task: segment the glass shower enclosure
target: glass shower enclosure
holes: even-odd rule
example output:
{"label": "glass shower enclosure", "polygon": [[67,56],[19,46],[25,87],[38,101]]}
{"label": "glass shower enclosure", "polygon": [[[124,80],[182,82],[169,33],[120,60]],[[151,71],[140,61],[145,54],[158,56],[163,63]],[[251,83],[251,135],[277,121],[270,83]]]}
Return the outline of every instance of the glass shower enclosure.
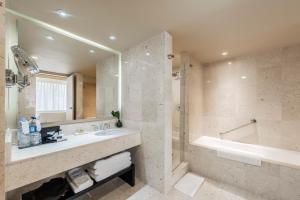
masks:
{"label": "glass shower enclosure", "polygon": [[180,55],[175,55],[172,62],[172,169],[175,170],[184,160],[184,123],[185,125],[184,116],[185,111],[184,107],[185,103],[184,78],[185,72],[185,68],[180,58]]}

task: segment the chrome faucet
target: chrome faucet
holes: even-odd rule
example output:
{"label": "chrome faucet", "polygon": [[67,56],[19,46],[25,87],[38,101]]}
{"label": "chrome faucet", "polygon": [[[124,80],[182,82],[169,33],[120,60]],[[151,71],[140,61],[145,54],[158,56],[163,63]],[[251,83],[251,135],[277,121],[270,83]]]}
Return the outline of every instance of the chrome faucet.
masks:
{"label": "chrome faucet", "polygon": [[93,131],[99,131],[100,128],[99,125],[94,124],[91,125],[93,129]]}
{"label": "chrome faucet", "polygon": [[108,122],[99,122],[97,125],[93,124],[94,125],[90,125],[92,126],[94,131],[105,130],[110,128],[110,123]]}
{"label": "chrome faucet", "polygon": [[110,123],[109,122],[105,122],[103,125],[103,130],[109,129],[110,127]]}

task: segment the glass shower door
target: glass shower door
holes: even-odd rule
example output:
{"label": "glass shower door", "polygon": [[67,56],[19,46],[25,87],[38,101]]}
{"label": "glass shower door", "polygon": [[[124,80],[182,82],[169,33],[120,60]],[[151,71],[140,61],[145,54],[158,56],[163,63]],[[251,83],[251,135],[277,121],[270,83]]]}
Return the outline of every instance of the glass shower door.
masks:
{"label": "glass shower door", "polygon": [[172,164],[173,170],[179,165],[181,161],[180,156],[180,107],[180,73],[177,69],[173,69],[172,76]]}
{"label": "glass shower door", "polygon": [[184,136],[185,114],[184,116],[185,110],[185,73],[185,66],[182,62],[182,55],[178,55],[173,59],[172,74],[172,167],[174,171],[184,160],[184,140],[185,140]]}

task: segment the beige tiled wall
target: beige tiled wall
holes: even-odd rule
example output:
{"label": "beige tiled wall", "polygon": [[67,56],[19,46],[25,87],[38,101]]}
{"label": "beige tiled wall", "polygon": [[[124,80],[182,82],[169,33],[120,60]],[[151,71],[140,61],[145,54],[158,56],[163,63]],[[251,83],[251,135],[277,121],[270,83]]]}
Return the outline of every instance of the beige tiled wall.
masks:
{"label": "beige tiled wall", "polygon": [[242,163],[225,159],[217,156],[217,152],[215,150],[211,150],[197,146],[190,145],[189,156],[189,167],[192,172],[214,179],[218,181],[224,182],[263,196],[271,200],[296,200],[300,199],[300,170],[265,162],[262,162],[262,166],[260,167],[255,166]]}
{"label": "beige tiled wall", "polygon": [[138,45],[123,52],[122,57],[122,77],[123,81],[122,86],[123,101],[122,108],[122,117],[126,126],[140,129],[143,143],[136,153],[136,160],[137,172],[140,177],[150,185],[161,192],[167,191],[170,187],[170,183],[172,167],[171,149],[172,113],[171,107],[172,101],[171,93],[172,87],[172,67],[171,60],[167,59],[167,55],[172,53],[172,38],[168,33],[164,32]]}
{"label": "beige tiled wall", "polygon": [[5,117],[5,76],[4,78],[5,72],[4,59],[5,55],[4,51],[5,47],[5,31],[4,22],[5,18],[4,13],[4,0],[0,0],[0,71],[1,69],[0,76],[0,127],[0,200],[4,200],[5,198],[5,184],[4,186],[5,180],[4,174],[5,168],[5,154],[4,152],[5,148],[4,144],[5,140],[5,134],[4,136],[5,128]]}
{"label": "beige tiled wall", "polygon": [[[18,35],[17,28],[16,17],[12,15],[6,15],[5,22],[5,32],[6,36],[5,45],[5,67],[11,70],[15,73],[19,72],[18,71],[17,67],[14,61],[14,57],[10,47],[18,44]],[[5,91],[5,104],[6,120],[6,124],[8,128],[16,128],[17,126],[18,112],[18,87],[12,87],[10,88],[6,88]]]}
{"label": "beige tiled wall", "polygon": [[[207,135],[217,137],[219,132],[225,131],[247,122],[252,118],[256,118],[258,121],[257,125],[247,127],[231,133],[227,134],[226,138],[240,141],[287,149],[300,151],[300,132],[299,134],[300,123],[300,45],[294,46],[237,58],[216,63],[203,67],[203,94],[204,99],[203,108],[203,118],[200,120],[203,127],[199,127],[203,135]],[[232,64],[228,64],[229,60]]]}
{"label": "beige tiled wall", "polygon": [[79,119],[83,119],[83,75],[80,73],[76,73],[74,74],[75,78],[75,100],[75,108],[76,106],[75,113],[75,120]]}
{"label": "beige tiled wall", "polygon": [[61,122],[66,121],[66,114],[65,112],[61,112],[47,113],[43,113],[43,112],[41,113],[37,112],[37,114],[38,114],[40,118],[40,122],[43,123],[57,122],[61,121],[63,121]]}
{"label": "beige tiled wall", "polygon": [[191,58],[191,67],[188,68],[187,78],[187,82],[188,86],[187,85],[188,94],[187,92],[188,100],[188,111],[185,112],[187,112],[188,122],[189,142],[193,141],[198,138],[201,134],[201,129],[203,109],[203,67],[196,61]]}
{"label": "beige tiled wall", "polygon": [[28,119],[33,115],[36,113],[36,79],[35,77],[31,77],[30,80],[30,85],[22,89],[20,93],[19,91],[18,111],[18,116],[23,116],[27,118]]}
{"label": "beige tiled wall", "polygon": [[96,71],[97,75],[97,77],[96,84],[97,82],[96,91],[96,97],[97,117],[111,117],[111,111],[113,110],[117,110],[118,108],[118,65],[118,55],[112,55],[101,61],[97,63]]}

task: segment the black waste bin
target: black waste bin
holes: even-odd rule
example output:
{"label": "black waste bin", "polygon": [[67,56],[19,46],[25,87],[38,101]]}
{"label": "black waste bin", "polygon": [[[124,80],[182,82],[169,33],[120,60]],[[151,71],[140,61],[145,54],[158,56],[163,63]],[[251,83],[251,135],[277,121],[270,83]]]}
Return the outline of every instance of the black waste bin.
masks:
{"label": "black waste bin", "polygon": [[70,191],[70,187],[66,179],[64,178],[55,178],[53,179],[52,179],[48,182],[44,183],[43,185],[38,188],[34,190],[29,192],[22,195],[22,200],[57,200],[64,199],[64,196]]}

